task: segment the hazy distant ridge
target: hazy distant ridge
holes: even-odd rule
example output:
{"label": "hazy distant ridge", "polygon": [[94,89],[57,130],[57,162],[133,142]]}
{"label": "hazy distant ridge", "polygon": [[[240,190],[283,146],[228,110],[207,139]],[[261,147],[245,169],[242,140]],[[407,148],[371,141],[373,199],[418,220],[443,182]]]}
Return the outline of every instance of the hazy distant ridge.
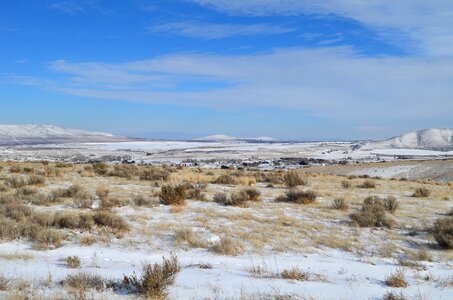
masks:
{"label": "hazy distant ridge", "polygon": [[64,128],[52,125],[0,125],[0,144],[3,145],[39,144],[64,143],[105,142],[125,141],[129,139],[104,132],[95,132],[83,130],[67,128]]}

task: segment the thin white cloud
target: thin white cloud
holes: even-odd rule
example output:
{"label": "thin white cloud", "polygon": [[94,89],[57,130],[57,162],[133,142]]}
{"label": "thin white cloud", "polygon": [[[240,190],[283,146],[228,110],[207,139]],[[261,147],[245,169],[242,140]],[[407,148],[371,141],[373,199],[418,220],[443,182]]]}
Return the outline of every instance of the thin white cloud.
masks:
{"label": "thin white cloud", "polygon": [[244,24],[221,24],[200,22],[188,21],[183,22],[176,22],[154,25],[147,28],[150,33],[168,33],[183,36],[197,38],[207,40],[225,38],[235,36],[269,35],[273,35],[287,33],[295,30],[296,29],[285,26],[266,24],[252,24],[248,25]]}
{"label": "thin white cloud", "polygon": [[[320,115],[338,119],[361,119],[383,124],[389,119],[397,120],[434,118],[452,115],[453,83],[453,58],[365,57],[357,54],[351,49],[344,46],[318,49],[281,49],[267,54],[236,56],[177,54],[142,61],[128,62],[121,64],[54,62],[50,67],[56,74],[50,83],[36,84],[59,92],[88,97],[136,102],[170,104],[221,109],[264,108],[299,109],[313,115]],[[190,84],[201,87],[196,90],[186,87]],[[28,85],[36,82],[28,79]]]}
{"label": "thin white cloud", "polygon": [[452,55],[453,51],[453,1],[445,0],[348,0],[327,0],[321,1],[301,0],[186,0],[233,15],[260,16],[281,15],[319,14],[324,15],[337,15],[355,20],[374,29],[387,39],[410,50],[429,55]]}
{"label": "thin white cloud", "polygon": [[85,10],[81,5],[74,1],[59,1],[61,2],[56,2],[50,5],[50,7],[61,12],[75,15],[76,14],[86,13],[85,12]]}

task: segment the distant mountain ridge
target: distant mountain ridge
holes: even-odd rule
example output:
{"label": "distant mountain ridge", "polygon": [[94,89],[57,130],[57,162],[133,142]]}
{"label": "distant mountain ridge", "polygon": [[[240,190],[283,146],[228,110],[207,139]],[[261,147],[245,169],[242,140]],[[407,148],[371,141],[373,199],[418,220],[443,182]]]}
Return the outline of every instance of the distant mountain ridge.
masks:
{"label": "distant mountain ridge", "polygon": [[60,127],[52,125],[35,125],[25,124],[23,125],[0,125],[0,145],[18,145],[41,144],[66,143],[104,142],[117,142],[130,140],[128,138],[114,135],[109,133],[88,131],[84,130]]}
{"label": "distant mountain ridge", "polygon": [[213,142],[234,141],[240,141],[259,142],[276,142],[276,140],[270,137],[266,137],[246,138],[242,138],[225,135],[210,135],[212,136],[208,136],[196,139],[196,141],[209,141]]}
{"label": "distant mountain ridge", "polygon": [[396,149],[401,148],[430,150],[445,151],[449,151],[453,150],[453,129],[449,128],[432,128],[408,133],[398,136],[380,141],[371,142],[367,143],[360,148],[365,149],[383,149],[387,148]]}

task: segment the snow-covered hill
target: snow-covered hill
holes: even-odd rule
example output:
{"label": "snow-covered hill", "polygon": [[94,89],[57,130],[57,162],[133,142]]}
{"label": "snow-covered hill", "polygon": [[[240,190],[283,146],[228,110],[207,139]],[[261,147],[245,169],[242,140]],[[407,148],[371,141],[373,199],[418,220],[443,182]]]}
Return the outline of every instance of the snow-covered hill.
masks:
{"label": "snow-covered hill", "polygon": [[112,135],[114,134],[99,132],[93,132],[84,130],[65,128],[49,125],[0,125],[0,145],[11,145],[34,144],[70,143],[97,142],[108,142],[125,141],[129,139],[123,137]]}
{"label": "snow-covered hill", "polygon": [[275,142],[276,140],[270,137],[266,137],[246,138],[241,138],[225,135],[210,135],[212,136],[208,136],[196,139],[198,141],[220,142],[231,141],[238,141],[257,142]]}
{"label": "snow-covered hill", "polygon": [[361,149],[383,149],[388,148],[393,149],[397,148],[414,149],[435,150],[444,151],[453,150],[453,129],[444,129],[433,128],[409,133],[399,136],[380,141],[372,142],[365,144]]}

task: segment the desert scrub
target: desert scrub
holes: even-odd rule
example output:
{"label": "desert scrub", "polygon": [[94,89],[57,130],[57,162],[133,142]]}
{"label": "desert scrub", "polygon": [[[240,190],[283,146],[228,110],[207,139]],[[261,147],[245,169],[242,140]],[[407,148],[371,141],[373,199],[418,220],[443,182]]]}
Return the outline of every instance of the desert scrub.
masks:
{"label": "desert scrub", "polygon": [[165,204],[166,205],[184,205],[186,200],[186,190],[184,186],[185,185],[164,185],[161,189],[159,196],[161,203]]}
{"label": "desert scrub", "polygon": [[397,269],[396,272],[389,275],[385,278],[385,282],[387,286],[391,287],[400,288],[405,288],[409,285],[405,277],[405,275],[403,269]]}
{"label": "desert scrub", "polygon": [[334,209],[341,210],[347,210],[349,207],[345,200],[342,198],[338,199],[333,200],[332,206]]}
{"label": "desert scrub", "polygon": [[387,291],[385,295],[383,296],[383,300],[407,300],[409,299],[405,296],[403,292],[401,292],[397,294],[391,291]]}
{"label": "desert scrub", "polygon": [[301,269],[297,267],[294,267],[290,269],[286,269],[281,272],[281,277],[284,279],[302,281],[308,281],[309,279],[309,273],[307,272],[302,271]]}
{"label": "desert scrub", "polygon": [[302,191],[302,190],[291,189],[283,195],[280,196],[276,198],[277,203],[278,202],[287,202],[299,204],[309,204],[315,202],[315,201],[317,197],[317,193],[311,190]]}
{"label": "desert scrub", "polygon": [[373,197],[367,197],[363,203],[360,211],[350,215],[351,220],[361,227],[386,227],[391,228],[393,225],[393,220],[387,216],[385,208],[384,203],[381,198],[375,196]]}
{"label": "desert scrub", "polygon": [[66,264],[68,267],[69,268],[80,268],[81,266],[81,261],[79,257],[75,255],[73,256],[68,256],[66,259]]}
{"label": "desert scrub", "polygon": [[0,291],[5,291],[9,289],[10,281],[9,279],[4,276],[5,275],[0,274]]}
{"label": "desert scrub", "polygon": [[95,290],[100,291],[105,288],[105,283],[103,279],[98,275],[90,274],[85,272],[81,272],[77,274],[68,275],[64,280],[63,283],[65,287],[70,290],[80,291],[81,292],[94,289]]}
{"label": "desert scrub", "polygon": [[139,177],[141,179],[139,180],[148,181],[166,181],[168,180],[171,173],[167,170],[159,168],[151,168],[151,167],[142,171]]}
{"label": "desert scrub", "polygon": [[123,283],[130,291],[140,294],[148,298],[157,299],[164,299],[166,296],[166,289],[174,283],[176,276],[182,269],[177,257],[172,253],[169,259],[164,257],[161,264],[156,263],[143,265],[141,277],[137,277],[135,274],[131,276],[124,276]]}
{"label": "desert scrub", "polygon": [[211,251],[220,254],[225,255],[236,256],[240,253],[242,246],[231,238],[227,237],[222,237],[219,242],[214,245],[211,247]]}
{"label": "desert scrub", "polygon": [[112,212],[103,211],[99,211],[99,212],[94,213],[92,217],[94,222],[96,225],[108,227],[122,231],[126,231],[129,230],[129,226],[125,220],[120,216],[117,215]]}
{"label": "desert scrub", "polygon": [[107,198],[109,195],[110,191],[108,187],[104,185],[102,185],[97,187],[96,192],[97,197],[102,201],[103,199],[107,199]]}
{"label": "desert scrub", "polygon": [[206,244],[191,228],[182,228],[175,230],[174,235],[175,242],[179,245],[186,244],[187,244],[192,247],[197,248],[203,248],[207,245]]}
{"label": "desert scrub", "polygon": [[350,188],[351,186],[351,185],[350,181],[346,180],[342,180],[344,181],[341,181],[341,186],[344,188]]}
{"label": "desert scrub", "polygon": [[229,175],[225,174],[223,174],[216,178],[213,183],[219,184],[232,185],[237,184],[237,180],[233,177]]}
{"label": "desert scrub", "polygon": [[437,219],[432,229],[432,232],[436,240],[441,247],[447,249],[453,249],[453,218],[451,215],[450,217]]}
{"label": "desert scrub", "polygon": [[197,184],[185,183],[184,185],[186,189],[187,198],[190,199],[202,201],[205,201],[206,199],[206,195],[202,192],[205,191],[206,187],[206,185],[204,184]]}
{"label": "desert scrub", "polygon": [[417,187],[414,192],[412,196],[415,197],[427,197],[429,196],[431,192],[428,188],[424,187]]}
{"label": "desert scrub", "polygon": [[307,183],[298,172],[293,170],[294,171],[289,171],[284,175],[283,180],[286,186],[290,188],[294,188],[298,186],[303,186],[307,185]]}
{"label": "desert scrub", "polygon": [[364,188],[368,189],[375,188],[376,186],[375,182],[371,180],[366,180],[362,182],[363,183],[358,186],[360,188]]}
{"label": "desert scrub", "polygon": [[388,198],[383,199],[384,203],[384,208],[388,211],[392,213],[396,211],[397,210],[399,206],[399,202],[397,201],[395,197],[391,196],[386,197]]}

